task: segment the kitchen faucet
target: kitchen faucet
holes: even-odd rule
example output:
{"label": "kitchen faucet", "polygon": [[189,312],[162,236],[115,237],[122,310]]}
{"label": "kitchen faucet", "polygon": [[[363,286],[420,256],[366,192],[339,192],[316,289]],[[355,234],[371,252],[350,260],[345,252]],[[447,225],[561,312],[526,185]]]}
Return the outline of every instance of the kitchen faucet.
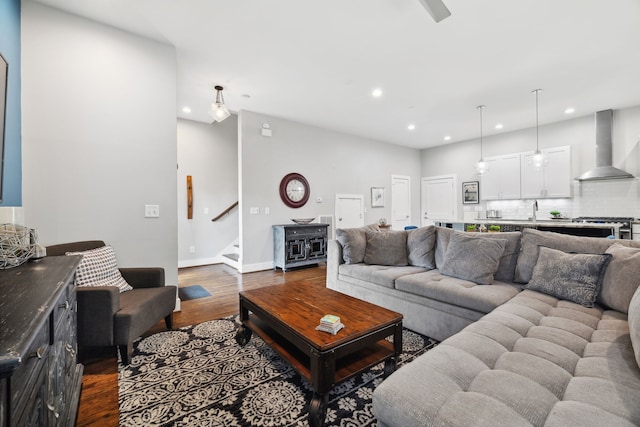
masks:
{"label": "kitchen faucet", "polygon": [[532,210],[532,221],[535,222],[536,220],[536,213],[538,210],[538,201],[536,200],[533,201]]}

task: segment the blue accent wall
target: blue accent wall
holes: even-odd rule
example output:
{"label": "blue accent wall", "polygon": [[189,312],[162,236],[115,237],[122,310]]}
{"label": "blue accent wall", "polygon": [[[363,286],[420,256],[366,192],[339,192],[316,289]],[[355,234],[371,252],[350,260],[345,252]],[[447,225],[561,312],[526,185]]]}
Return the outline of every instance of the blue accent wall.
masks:
{"label": "blue accent wall", "polygon": [[0,0],[0,52],[9,65],[8,74],[8,89],[6,111],[6,120],[4,150],[3,187],[1,206],[22,206],[22,169],[21,146],[21,19],[21,7],[20,0]]}

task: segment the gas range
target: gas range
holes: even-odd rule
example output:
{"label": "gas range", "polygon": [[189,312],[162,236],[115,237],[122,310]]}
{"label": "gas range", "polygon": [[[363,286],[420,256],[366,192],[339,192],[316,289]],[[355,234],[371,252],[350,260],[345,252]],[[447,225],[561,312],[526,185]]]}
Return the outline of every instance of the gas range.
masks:
{"label": "gas range", "polygon": [[628,217],[575,217],[577,218],[572,218],[572,222],[583,223],[619,223],[623,225],[620,229],[620,238],[627,239],[632,239],[631,230],[631,224],[634,220],[634,218]]}

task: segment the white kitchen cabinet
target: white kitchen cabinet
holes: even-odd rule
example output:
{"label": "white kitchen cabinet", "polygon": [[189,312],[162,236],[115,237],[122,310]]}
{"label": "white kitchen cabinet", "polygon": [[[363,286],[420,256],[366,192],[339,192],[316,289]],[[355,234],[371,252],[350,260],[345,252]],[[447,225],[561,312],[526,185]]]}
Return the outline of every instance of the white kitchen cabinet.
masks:
{"label": "white kitchen cabinet", "polygon": [[570,146],[557,147],[541,150],[544,158],[544,162],[542,168],[536,169],[532,160],[534,152],[522,153],[521,158],[521,197],[525,199],[528,198],[562,198],[571,197],[571,165]]}
{"label": "white kitchen cabinet", "polygon": [[481,176],[481,198],[484,200],[510,199],[518,199],[521,197],[520,192],[520,168],[521,166],[520,153],[485,158],[489,169]]}

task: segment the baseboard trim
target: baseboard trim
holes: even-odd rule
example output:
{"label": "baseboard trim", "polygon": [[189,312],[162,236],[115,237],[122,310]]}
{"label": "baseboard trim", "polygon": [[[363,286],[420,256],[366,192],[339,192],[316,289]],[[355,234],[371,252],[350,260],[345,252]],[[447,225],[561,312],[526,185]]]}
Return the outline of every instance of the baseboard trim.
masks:
{"label": "baseboard trim", "polygon": [[223,256],[216,256],[218,257],[183,260],[178,260],[178,268],[182,268],[199,266],[206,265],[215,264],[219,264],[223,263]]}
{"label": "baseboard trim", "polygon": [[241,273],[248,273],[267,270],[273,269],[273,261],[269,261],[269,262],[258,263],[252,264],[243,264],[239,265],[238,270]]}

